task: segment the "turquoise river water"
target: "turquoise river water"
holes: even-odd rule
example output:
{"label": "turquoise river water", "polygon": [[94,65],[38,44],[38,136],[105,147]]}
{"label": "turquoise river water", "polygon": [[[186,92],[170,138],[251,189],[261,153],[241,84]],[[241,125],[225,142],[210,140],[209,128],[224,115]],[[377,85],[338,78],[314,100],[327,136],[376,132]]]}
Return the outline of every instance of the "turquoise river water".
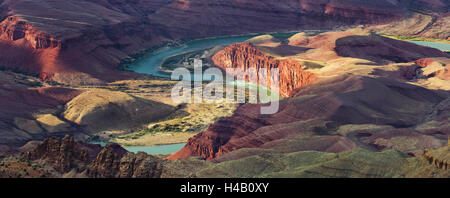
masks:
{"label": "turquoise river water", "polygon": [[[157,51],[146,56],[131,66],[130,69],[138,73],[147,74],[160,77],[166,78],[170,78],[169,74],[161,72],[159,67],[163,62],[167,58],[179,54],[184,53],[211,48],[220,45],[228,45],[245,41],[255,36],[256,35],[248,35],[246,36],[236,36],[216,38],[211,38],[191,41],[182,46],[178,47],[168,48],[163,48]],[[167,154],[174,153],[181,149],[186,143],[182,143],[178,144],[161,145],[153,146],[139,146],[123,147],[131,152],[145,152],[149,154]],[[416,44],[435,48],[439,49],[443,51],[450,51],[450,44],[446,43],[429,42],[419,41],[409,41]]]}

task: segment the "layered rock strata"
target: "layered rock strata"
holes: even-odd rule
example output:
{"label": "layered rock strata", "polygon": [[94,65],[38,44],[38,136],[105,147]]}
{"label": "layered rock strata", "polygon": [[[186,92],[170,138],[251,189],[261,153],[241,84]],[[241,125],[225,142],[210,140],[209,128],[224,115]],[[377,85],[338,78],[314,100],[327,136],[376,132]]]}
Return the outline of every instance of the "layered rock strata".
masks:
{"label": "layered rock strata", "polygon": [[[280,95],[284,97],[290,97],[294,90],[312,83],[317,80],[317,77],[311,73],[303,70],[303,65],[295,60],[287,59],[280,60],[264,54],[257,49],[250,43],[241,43],[239,44],[234,44],[227,47],[214,55],[212,59],[215,65],[224,70],[231,69],[237,69],[236,72],[232,72],[233,75],[237,75],[241,80],[245,80],[262,85],[267,87],[276,86],[278,87]],[[277,69],[279,76],[278,80],[273,80],[276,78],[273,69]],[[242,72],[248,74],[248,76],[241,76]],[[278,81],[278,85],[273,85],[274,81]]]}

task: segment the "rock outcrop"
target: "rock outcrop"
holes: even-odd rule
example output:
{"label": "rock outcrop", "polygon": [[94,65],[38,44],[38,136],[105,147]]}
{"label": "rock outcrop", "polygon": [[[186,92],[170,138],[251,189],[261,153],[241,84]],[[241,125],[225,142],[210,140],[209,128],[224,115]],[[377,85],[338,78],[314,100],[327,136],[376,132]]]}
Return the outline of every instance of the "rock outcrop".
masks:
{"label": "rock outcrop", "polygon": [[[233,73],[232,74],[242,78],[241,80],[245,80],[265,86],[270,87],[274,81],[272,69],[278,69],[279,75],[279,93],[284,97],[290,97],[294,90],[312,83],[317,79],[315,75],[309,72],[303,70],[303,65],[295,60],[287,59],[279,60],[273,57],[266,55],[258,50],[251,43],[242,43],[238,44],[233,44],[220,51],[213,56],[212,59],[215,65],[224,70],[229,68],[234,69],[240,69]],[[249,76],[239,76],[243,73],[238,71],[248,72]]]}
{"label": "rock outcrop", "polygon": [[140,152],[136,154],[128,152],[121,147],[117,144],[109,144],[103,148],[103,149],[98,155],[96,159],[92,161],[88,167],[86,172],[87,176],[95,178],[158,178],[161,176],[163,159],[156,157]]}
{"label": "rock outcrop", "polygon": [[61,173],[65,173],[73,169],[79,168],[78,172],[84,168],[90,161],[88,150],[83,148],[83,146],[76,142],[73,137],[66,136],[62,139],[55,137],[49,138],[45,140],[34,149],[24,154],[24,158],[25,157],[30,160],[41,160],[51,165],[56,170]]}
{"label": "rock outcrop", "polygon": [[110,178],[115,177],[120,170],[120,161],[123,156],[128,152],[117,144],[109,144],[104,147],[97,156],[95,160],[92,161],[89,165],[87,169],[87,173],[86,173],[89,177],[100,178]]}
{"label": "rock outcrop", "polygon": [[66,136],[63,138],[53,137],[46,139],[41,143],[31,142],[27,149],[22,155],[27,159],[41,164],[45,166],[49,166],[58,172],[58,174],[63,175],[72,172],[94,178],[157,178],[161,177],[165,160],[142,152],[135,154],[127,151],[118,144],[109,144],[102,148],[100,145],[74,141],[74,137]]}
{"label": "rock outcrop", "polygon": [[428,58],[421,58],[423,59],[416,60],[415,63],[421,67],[426,67],[430,65],[434,62],[432,59]]}
{"label": "rock outcrop", "polygon": [[28,45],[31,45],[35,49],[57,48],[61,48],[61,42],[57,40],[47,33],[42,31],[38,30],[25,20],[19,17],[15,16],[11,16],[3,20],[0,24],[0,29],[2,30],[2,34],[0,34],[0,39],[8,40],[12,41],[16,41],[20,39],[24,39]]}
{"label": "rock outcrop", "polygon": [[123,178],[160,178],[163,170],[162,164],[163,160],[160,158],[149,155],[142,152],[136,154],[128,152],[121,160],[120,163],[120,169],[118,177]]}

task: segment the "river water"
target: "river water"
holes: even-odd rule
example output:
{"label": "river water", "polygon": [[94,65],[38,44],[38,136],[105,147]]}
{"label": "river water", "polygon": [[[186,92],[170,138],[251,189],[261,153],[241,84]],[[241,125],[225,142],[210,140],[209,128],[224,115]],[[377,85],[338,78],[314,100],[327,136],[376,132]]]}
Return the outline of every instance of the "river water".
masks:
{"label": "river water", "polygon": [[144,152],[148,154],[154,154],[152,155],[161,154],[169,154],[174,153],[178,151],[186,145],[186,143],[181,143],[177,144],[160,145],[150,146],[134,146],[124,147],[127,151],[136,153],[139,152]]}
{"label": "river water", "polygon": [[239,36],[225,37],[196,40],[189,42],[182,46],[178,47],[168,48],[164,48],[157,51],[146,56],[134,64],[130,66],[130,70],[138,73],[147,74],[159,77],[170,78],[170,74],[165,73],[160,71],[159,67],[163,62],[166,58],[182,53],[184,53],[206,49],[221,45],[229,45],[235,43],[243,42],[255,36],[250,35],[245,36]]}
{"label": "river water", "polygon": [[[154,155],[161,154],[168,154],[175,153],[186,145],[186,143],[180,143],[176,144],[159,145],[149,146],[123,146],[123,148],[130,152],[136,153],[141,152],[145,152],[145,153]],[[98,144],[102,146],[106,146],[106,143],[104,142],[89,142],[92,144]]]}
{"label": "river water", "polygon": [[[159,77],[170,78],[170,74],[165,73],[160,71],[159,67],[165,59],[178,54],[191,52],[192,51],[205,50],[216,46],[223,45],[230,45],[230,44],[243,42],[255,36],[256,35],[247,35],[245,36],[236,36],[216,38],[211,38],[191,41],[182,46],[178,47],[168,48],[163,48],[155,52],[148,55],[140,60],[134,64],[130,66],[131,70],[138,73],[147,74]],[[150,154],[167,154],[174,153],[184,147],[186,143],[182,143],[178,144],[163,145],[151,146],[139,146],[123,147],[131,152],[144,152]],[[409,41],[419,45],[431,47],[445,51],[450,51],[450,44],[446,43],[429,42],[419,41]]]}
{"label": "river water", "polygon": [[[205,50],[216,46],[223,45],[230,45],[230,44],[243,42],[255,36],[253,35],[249,35],[245,36],[236,36],[217,38],[212,38],[206,39],[196,40],[189,42],[184,45],[179,47],[167,48],[163,48],[155,52],[148,55],[140,60],[134,64],[130,66],[131,70],[138,73],[147,74],[159,77],[170,78],[170,74],[165,73],[160,71],[159,67],[163,62],[166,58],[182,53],[187,53],[191,51]],[[169,154],[174,153],[184,147],[186,143],[182,143],[178,144],[161,145],[151,146],[135,146],[123,147],[127,150],[135,153],[140,152],[144,152],[150,154]]]}
{"label": "river water", "polygon": [[[249,39],[254,37],[256,35],[245,35],[243,36],[237,36],[225,37],[202,39],[196,40],[189,42],[182,46],[170,48],[169,47],[158,50],[157,51],[146,56],[132,65],[130,65],[130,70],[138,73],[147,74],[159,77],[170,78],[170,74],[165,73],[160,71],[159,66],[163,63],[166,58],[179,54],[194,51],[206,49],[221,45],[229,45],[235,43],[243,42]],[[421,41],[408,41],[416,44],[424,46],[432,47],[444,51],[450,51],[450,43],[431,42]]]}
{"label": "river water", "polygon": [[438,49],[442,51],[450,51],[450,43],[433,42],[419,41],[409,41],[418,45],[420,45],[430,47]]}

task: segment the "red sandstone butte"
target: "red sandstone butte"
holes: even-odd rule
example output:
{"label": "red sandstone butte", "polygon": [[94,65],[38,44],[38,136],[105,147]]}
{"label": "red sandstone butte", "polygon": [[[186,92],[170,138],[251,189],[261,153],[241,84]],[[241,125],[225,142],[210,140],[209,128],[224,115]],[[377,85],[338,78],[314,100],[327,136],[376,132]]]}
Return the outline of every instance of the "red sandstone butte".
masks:
{"label": "red sandstone butte", "polygon": [[[250,68],[255,70],[258,73],[253,73],[257,76],[251,76],[245,80],[267,86],[273,81],[270,77],[269,79],[271,69],[276,68],[279,70],[280,77],[279,78],[279,91],[281,96],[286,97],[290,97],[292,92],[296,89],[303,87],[316,81],[317,77],[313,74],[302,69],[303,65],[299,62],[291,59],[287,59],[279,60],[273,57],[266,55],[258,50],[251,44],[246,42],[244,43],[232,44],[214,55],[212,59],[215,65],[222,69],[233,68],[240,69],[247,72]],[[266,76],[257,75],[257,74],[264,70],[268,71]],[[260,82],[268,82],[266,84]]]}

